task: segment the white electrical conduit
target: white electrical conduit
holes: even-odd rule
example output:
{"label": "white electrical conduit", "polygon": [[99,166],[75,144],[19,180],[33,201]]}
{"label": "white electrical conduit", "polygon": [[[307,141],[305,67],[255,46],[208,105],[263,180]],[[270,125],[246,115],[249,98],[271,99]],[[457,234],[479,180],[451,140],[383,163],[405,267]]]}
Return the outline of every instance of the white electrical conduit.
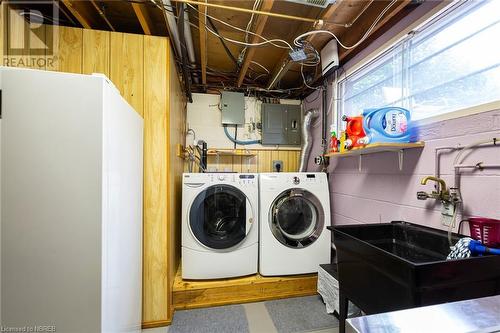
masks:
{"label": "white electrical conduit", "polygon": [[[190,24],[188,12],[187,10],[184,10],[184,31],[185,43],[188,55],[188,58],[191,66],[195,65],[196,61],[195,56],[193,42]],[[199,82],[197,75],[193,75],[194,82],[197,83]]]}
{"label": "white electrical conduit", "polygon": [[[173,39],[177,53],[179,56],[181,54],[181,50],[178,30],[176,21],[174,15],[173,15],[167,10],[164,8],[172,8],[172,5],[170,0],[161,0],[161,1],[163,5],[164,15],[166,16],[168,27],[169,25],[169,31],[171,35],[172,33],[171,39]],[[156,0],[150,0],[156,5],[157,5],[155,1]]]}

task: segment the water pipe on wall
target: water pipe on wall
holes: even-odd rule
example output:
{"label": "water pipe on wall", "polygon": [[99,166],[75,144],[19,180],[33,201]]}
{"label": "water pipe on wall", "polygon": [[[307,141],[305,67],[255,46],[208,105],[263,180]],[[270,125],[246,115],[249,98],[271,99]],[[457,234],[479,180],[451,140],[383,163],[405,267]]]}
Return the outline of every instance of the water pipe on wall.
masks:
{"label": "water pipe on wall", "polygon": [[252,140],[246,141],[238,140],[230,135],[226,125],[224,125],[224,131],[227,138],[234,143],[240,145],[246,145],[257,144],[261,143],[261,140]]}
{"label": "water pipe on wall", "polygon": [[471,165],[461,164],[463,160],[461,158],[464,152],[471,149],[486,145],[500,146],[500,139],[495,137],[490,139],[482,140],[475,142],[463,147],[460,152],[456,156],[453,164],[454,170],[454,188],[460,188],[460,168],[470,168],[477,169],[481,170],[487,168],[496,168],[500,167],[500,165],[494,164],[484,164],[483,162],[479,162]]}

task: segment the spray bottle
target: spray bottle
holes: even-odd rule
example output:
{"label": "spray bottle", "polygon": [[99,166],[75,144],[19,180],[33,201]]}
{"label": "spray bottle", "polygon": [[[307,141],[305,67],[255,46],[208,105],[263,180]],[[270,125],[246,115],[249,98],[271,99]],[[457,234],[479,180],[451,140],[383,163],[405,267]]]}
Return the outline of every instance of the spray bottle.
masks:
{"label": "spray bottle", "polygon": [[335,126],[332,124],[330,128],[330,134],[331,134],[329,147],[329,151],[330,153],[334,153],[339,152],[339,141],[336,134],[335,130]]}

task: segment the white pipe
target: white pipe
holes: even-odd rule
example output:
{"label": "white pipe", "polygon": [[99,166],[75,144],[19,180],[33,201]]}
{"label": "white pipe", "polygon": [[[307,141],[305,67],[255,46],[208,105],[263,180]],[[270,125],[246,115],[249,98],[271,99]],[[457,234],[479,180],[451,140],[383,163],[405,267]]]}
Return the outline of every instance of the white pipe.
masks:
{"label": "white pipe", "polygon": [[[460,165],[464,159],[460,159],[465,151],[470,149],[473,148],[487,144],[490,144],[497,145],[498,138],[492,138],[490,139],[482,140],[475,142],[463,147],[463,149],[459,152],[457,154],[453,163],[454,166]],[[454,183],[455,181],[454,187],[456,188],[460,188],[459,174],[459,170],[460,168],[455,167],[454,170]]]}
{"label": "white pipe", "polygon": [[482,164],[482,162],[480,162],[476,164],[469,164],[471,165],[464,164],[460,164],[454,165],[455,170],[456,169],[465,168],[477,169],[496,168],[500,168],[500,164]]}
{"label": "white pipe", "polygon": [[[188,60],[189,58],[190,65],[194,65],[196,63],[194,49],[192,35],[190,25],[189,16],[187,10],[184,10],[184,31],[185,43],[188,55]],[[198,84],[198,76],[193,74],[194,82]]]}
{"label": "white pipe", "polygon": [[496,144],[496,138],[491,138],[493,139],[488,139],[475,142],[463,147],[463,149],[458,153],[456,157],[455,156],[454,165],[460,164],[459,163],[462,161],[459,161],[463,153],[467,150],[481,145],[488,144]]}
{"label": "white pipe", "polygon": [[179,35],[175,18],[170,12],[168,12],[166,8],[167,8],[171,10],[173,8],[170,0],[162,0],[162,1],[164,8],[164,14],[166,18],[169,29],[170,35],[171,33],[170,39],[174,41],[174,44],[178,55],[180,56],[181,54]]}

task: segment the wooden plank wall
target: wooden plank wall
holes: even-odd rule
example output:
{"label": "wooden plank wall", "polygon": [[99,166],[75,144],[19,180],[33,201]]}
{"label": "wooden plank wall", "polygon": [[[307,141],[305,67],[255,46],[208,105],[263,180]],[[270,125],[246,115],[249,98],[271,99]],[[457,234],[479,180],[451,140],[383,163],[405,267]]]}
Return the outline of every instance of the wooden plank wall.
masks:
{"label": "wooden plank wall", "polygon": [[[173,311],[171,291],[179,256],[180,241],[179,237],[180,215],[180,182],[182,171],[182,160],[175,157],[175,144],[184,144],[183,132],[185,120],[185,103],[177,76],[168,38],[74,28],[46,26],[40,29],[39,38],[54,38],[56,47],[54,62],[48,61],[40,66],[21,64],[20,67],[35,67],[41,69],[84,74],[103,73],[108,76],[127,101],[144,117],[144,187],[143,264],[143,326],[150,327],[169,324],[172,318]],[[3,43],[3,33],[0,33],[0,47]],[[18,29],[21,33],[13,35],[21,38],[22,29]]]}
{"label": "wooden plank wall", "polygon": [[[169,237],[168,242],[169,246],[168,277],[169,282],[168,287],[168,293],[172,298],[170,303],[172,306],[170,310],[172,315],[174,310],[173,303],[173,292],[172,287],[180,260],[181,252],[181,229],[182,195],[182,174],[184,166],[184,159],[177,157],[176,151],[178,142],[185,142],[186,116],[186,99],[176,72],[175,61],[170,61],[169,66],[170,79],[169,82],[170,100],[169,98],[170,110],[169,122],[170,126],[170,135],[168,138],[168,170],[170,170],[168,177],[168,185],[171,193],[176,194],[168,196],[170,201],[169,218],[170,221],[179,221],[179,223],[168,223],[168,233]],[[173,49],[169,47],[170,59],[174,59]]]}
{"label": "wooden plank wall", "polygon": [[[219,156],[219,159],[215,156],[209,156],[208,161],[209,169],[215,168],[219,171],[246,172],[272,172],[272,160],[279,160],[283,161],[283,168],[282,172],[298,172],[299,164],[300,151],[296,150],[256,150],[248,150],[256,156]],[[197,167],[195,167],[193,172],[197,172]],[[187,173],[188,169],[186,164],[185,170]]]}

